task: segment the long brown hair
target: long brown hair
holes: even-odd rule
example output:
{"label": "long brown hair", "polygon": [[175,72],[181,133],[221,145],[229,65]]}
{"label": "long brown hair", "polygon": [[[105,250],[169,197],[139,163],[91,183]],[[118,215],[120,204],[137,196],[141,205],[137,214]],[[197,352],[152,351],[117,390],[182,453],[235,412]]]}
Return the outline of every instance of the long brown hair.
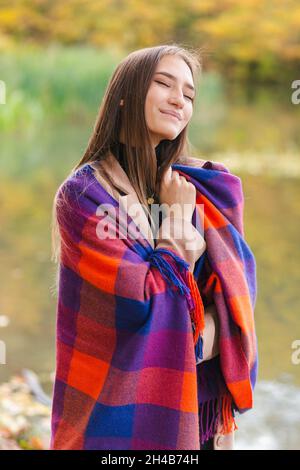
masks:
{"label": "long brown hair", "polygon": [[[141,203],[147,208],[147,197],[153,193],[157,193],[161,179],[166,170],[182,156],[190,154],[190,143],[187,136],[187,125],[174,140],[164,140],[159,143],[162,160],[158,169],[156,154],[152,146],[145,118],[144,107],[147,92],[157,65],[161,58],[166,55],[176,55],[183,59],[190,69],[194,80],[201,69],[200,54],[193,49],[180,46],[174,43],[170,45],[162,45],[140,49],[132,52],[119,63],[110,80],[101,103],[93,131],[84,154],[78,164],[72,169],[71,174],[85,164],[97,162],[97,166],[101,166],[101,162],[105,160],[114,145],[119,142],[121,129],[123,126],[125,149],[125,163],[128,178],[134,188]],[[52,258],[56,263],[59,259],[59,233],[56,216],[56,200],[54,200],[52,226]],[[125,105],[120,107],[120,102],[123,98]],[[109,175],[103,170],[106,177],[110,181]],[[138,155],[135,153],[138,148]]]}

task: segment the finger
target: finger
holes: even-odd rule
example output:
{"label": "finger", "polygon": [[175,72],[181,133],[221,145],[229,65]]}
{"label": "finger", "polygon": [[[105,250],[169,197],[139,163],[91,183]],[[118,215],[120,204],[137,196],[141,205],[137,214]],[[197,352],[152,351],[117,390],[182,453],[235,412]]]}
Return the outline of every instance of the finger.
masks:
{"label": "finger", "polygon": [[180,181],[181,177],[177,171],[175,169],[172,174],[173,179],[179,181]]}
{"label": "finger", "polygon": [[180,178],[180,182],[183,184],[187,184],[188,183],[187,179],[183,176],[180,175],[179,178]]}
{"label": "finger", "polygon": [[172,177],[172,170],[171,165],[166,171],[163,178],[165,183],[167,183],[167,184],[171,181]]}

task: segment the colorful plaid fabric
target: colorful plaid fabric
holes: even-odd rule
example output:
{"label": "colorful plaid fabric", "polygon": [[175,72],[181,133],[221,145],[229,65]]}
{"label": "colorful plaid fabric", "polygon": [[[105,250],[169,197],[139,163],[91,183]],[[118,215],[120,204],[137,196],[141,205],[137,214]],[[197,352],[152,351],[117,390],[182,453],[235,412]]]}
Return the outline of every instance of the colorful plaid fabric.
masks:
{"label": "colorful plaid fabric", "polygon": [[[62,240],[57,313],[56,372],[53,396],[50,449],[134,449],[169,450],[200,449],[202,443],[214,435],[218,425],[222,424],[222,432],[227,433],[237,428],[234,418],[235,411],[242,413],[253,407],[253,394],[257,373],[257,346],[254,324],[254,309],[256,297],[256,276],[255,259],[243,237],[243,198],[241,180],[221,165],[211,163],[211,167],[196,168],[177,164],[172,166],[194,184],[197,190],[197,204],[204,204],[204,213],[196,206],[192,224],[197,225],[198,216],[204,217],[204,236],[206,240],[206,253],[197,261],[193,274],[188,272],[188,265],[172,251],[153,249],[142,235],[137,236],[136,227],[129,215],[120,209],[119,203],[102,186],[93,173],[92,167],[87,164],[76,171],[61,185],[56,195],[57,216]],[[220,355],[196,365],[195,333],[190,314],[211,301],[215,302],[220,320]],[[114,239],[103,237],[103,231],[115,235]],[[103,203],[108,205],[107,212],[103,214]]]}

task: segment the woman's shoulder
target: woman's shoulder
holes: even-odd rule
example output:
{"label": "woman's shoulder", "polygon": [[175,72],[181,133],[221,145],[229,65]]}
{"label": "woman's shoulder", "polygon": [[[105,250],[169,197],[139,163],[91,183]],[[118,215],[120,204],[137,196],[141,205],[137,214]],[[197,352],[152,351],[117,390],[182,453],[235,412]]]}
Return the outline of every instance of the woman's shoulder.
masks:
{"label": "woman's shoulder", "polygon": [[89,187],[93,192],[93,187],[96,191],[100,187],[106,191],[111,196],[116,199],[117,199],[120,194],[123,194],[124,190],[120,188],[115,180],[115,172],[113,164],[114,162],[109,158],[100,162],[96,161],[88,162],[73,170],[60,186],[57,191],[56,197],[61,199],[61,195],[65,200],[66,196],[72,199],[83,200],[87,190]]}
{"label": "woman's shoulder", "polygon": [[116,159],[113,154],[109,154],[104,160],[100,161],[96,161],[90,164],[93,170],[95,178],[110,195],[116,199],[117,199],[119,195],[128,194],[128,188],[125,187],[124,176],[127,178],[119,163]]}
{"label": "woman's shoulder", "polygon": [[68,200],[70,201],[75,199],[78,200],[80,196],[84,194],[85,190],[92,182],[91,177],[93,171],[89,164],[85,164],[81,166],[72,170],[62,182],[57,189],[55,196],[55,200]]}

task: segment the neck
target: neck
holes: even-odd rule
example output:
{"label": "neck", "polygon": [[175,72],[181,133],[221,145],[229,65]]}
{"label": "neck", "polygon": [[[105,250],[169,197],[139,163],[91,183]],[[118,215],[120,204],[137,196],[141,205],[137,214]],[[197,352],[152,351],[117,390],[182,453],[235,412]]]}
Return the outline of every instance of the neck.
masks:
{"label": "neck", "polygon": [[[125,156],[125,147],[126,149],[125,143],[120,140],[118,140],[118,141],[113,147],[113,151],[114,155],[118,158],[119,162],[123,167],[125,163],[124,154]],[[158,167],[159,167],[161,163],[160,158],[161,160],[161,143],[159,143],[155,148],[155,152],[156,154]],[[133,149],[136,146],[132,146]]]}

